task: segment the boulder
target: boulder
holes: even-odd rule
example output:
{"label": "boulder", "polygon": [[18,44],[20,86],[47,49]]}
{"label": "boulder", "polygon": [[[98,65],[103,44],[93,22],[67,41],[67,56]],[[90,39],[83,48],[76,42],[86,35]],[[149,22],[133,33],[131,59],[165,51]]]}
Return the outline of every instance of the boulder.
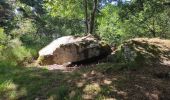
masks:
{"label": "boulder", "polygon": [[165,62],[169,62],[170,60],[170,40],[163,39],[157,38],[136,38],[128,40],[121,44],[115,52],[114,59],[111,60],[115,61],[114,60],[117,62],[126,62],[133,64],[133,65],[138,64],[140,65],[143,64],[155,65],[160,64],[168,64]]}
{"label": "boulder", "polygon": [[55,40],[45,47],[39,51],[39,56],[38,60],[39,64],[44,65],[58,64],[73,63],[82,61],[86,60],[103,56],[106,56],[111,53],[111,50],[108,44],[100,42],[93,36],[91,35],[86,35],[88,36],[80,37],[70,36],[66,36],[59,38]]}

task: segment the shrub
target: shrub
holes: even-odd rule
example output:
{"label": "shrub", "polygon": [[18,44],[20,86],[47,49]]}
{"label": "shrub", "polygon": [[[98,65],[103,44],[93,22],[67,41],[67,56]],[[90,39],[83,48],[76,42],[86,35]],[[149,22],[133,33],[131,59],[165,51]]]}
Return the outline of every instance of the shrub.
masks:
{"label": "shrub", "polygon": [[4,32],[3,34],[3,29],[0,29],[0,59],[1,57],[0,62],[10,62],[10,63],[15,65],[18,64],[19,64],[25,60],[27,60],[31,58],[31,55],[29,51],[23,46],[22,47],[22,42],[18,39],[17,38],[15,39],[10,40],[10,36],[9,38]]}
{"label": "shrub", "polygon": [[2,52],[6,46],[8,40],[8,36],[7,38],[6,34],[4,34],[4,31],[1,27],[0,29],[0,57],[1,59],[0,60],[4,59],[3,55],[2,57]]}
{"label": "shrub", "polygon": [[17,39],[13,39],[15,40],[11,40],[8,44],[7,46],[6,44],[6,49],[5,47],[2,53],[4,57],[4,60],[7,60],[14,64],[21,64],[21,62],[24,62],[22,61],[27,60],[31,58],[31,55],[29,51],[23,46],[22,47],[22,43]]}

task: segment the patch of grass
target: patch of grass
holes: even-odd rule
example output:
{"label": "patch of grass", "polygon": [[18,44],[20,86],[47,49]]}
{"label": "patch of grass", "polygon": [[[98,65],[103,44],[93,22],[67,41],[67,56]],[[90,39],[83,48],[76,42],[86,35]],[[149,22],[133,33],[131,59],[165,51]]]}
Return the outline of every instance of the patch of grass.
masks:
{"label": "patch of grass", "polygon": [[55,87],[50,90],[46,91],[49,93],[47,94],[48,98],[49,98],[57,100],[67,100],[69,97],[69,87],[65,85],[60,85],[62,86]]}
{"label": "patch of grass", "polygon": [[[148,88],[147,85],[153,86],[155,88],[159,87],[162,94],[162,87],[168,91],[169,89],[164,87],[169,86],[168,82],[163,81],[157,85],[153,85],[160,80],[147,77],[151,75],[140,75],[144,71],[138,70],[138,72],[125,69],[126,70],[121,70],[132,65],[128,65],[124,63],[119,63],[115,64],[111,63],[100,63],[102,64],[93,65],[84,67],[71,72],[51,71],[34,67],[18,67],[10,65],[8,66],[0,64],[0,99],[5,100],[14,100],[18,99],[23,100],[32,100],[37,99],[44,100],[76,100],[91,99],[95,100],[112,99],[124,99],[129,98],[130,100],[135,99],[131,94],[135,95],[138,92],[142,99],[147,97],[140,93],[143,91],[145,92],[149,92],[145,90],[140,90],[140,87],[144,88]],[[167,94],[163,96],[168,98]],[[150,91],[154,91],[151,87]],[[152,74],[148,72],[147,74]]]}
{"label": "patch of grass", "polygon": [[0,98],[2,99],[6,99],[8,100],[13,99],[26,98],[31,99],[35,98],[38,94],[41,94],[41,89],[49,84],[49,82],[51,82],[53,78],[49,78],[51,77],[43,74],[48,73],[50,73],[47,70],[34,68],[27,68],[12,66],[0,66]]}
{"label": "patch of grass", "polygon": [[[69,96],[72,83],[68,83],[69,80],[73,81],[79,78],[80,78],[81,74],[80,72],[68,73],[64,73],[59,71],[55,72],[51,72],[45,69],[42,69],[34,67],[25,67],[15,66],[7,64],[2,64],[1,62],[0,67],[0,99],[10,100],[22,99],[27,100],[31,100],[36,98],[43,99],[53,98],[59,100],[64,100],[70,98]],[[80,93],[78,89],[75,95],[77,99],[81,97],[79,94],[81,94],[81,91]],[[76,86],[72,87],[75,88],[75,87]]]}
{"label": "patch of grass", "polygon": [[[99,98],[99,100],[105,96],[109,95],[109,90],[110,92],[109,86],[104,86],[99,82],[95,80],[102,79],[102,75],[112,75],[112,73],[118,71],[121,67],[125,67],[124,66],[123,64],[103,63],[102,64],[98,64],[91,67],[92,66],[85,67],[79,70],[77,70],[71,73],[65,73],[58,71],[53,71],[51,72],[45,69],[42,69],[34,67],[25,67],[13,66],[11,65],[7,66],[7,64],[0,65],[0,99],[18,99],[31,100],[37,98],[42,99],[46,99],[67,100],[81,100],[83,99],[83,95],[87,93],[92,93],[89,95],[91,95],[95,94],[94,98]],[[81,87],[77,87],[78,82],[80,82],[82,81],[84,82],[82,86]],[[100,85],[96,85],[92,82],[96,82],[96,84],[100,84]],[[108,93],[104,93],[106,90]]]}

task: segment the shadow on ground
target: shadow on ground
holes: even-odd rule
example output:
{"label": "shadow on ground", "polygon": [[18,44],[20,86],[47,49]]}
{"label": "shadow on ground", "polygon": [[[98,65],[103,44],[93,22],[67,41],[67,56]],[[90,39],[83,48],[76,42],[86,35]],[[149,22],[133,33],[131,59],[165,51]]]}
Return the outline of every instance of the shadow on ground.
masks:
{"label": "shadow on ground", "polygon": [[0,66],[0,100],[35,100],[33,99],[42,100],[46,99],[51,100],[73,100],[96,99],[103,100],[103,99],[120,100],[169,100],[170,90],[170,76],[168,76],[170,71],[170,66],[162,66],[164,65],[156,66],[143,66],[143,68],[138,67],[138,69],[135,68],[127,70],[128,69],[121,69],[125,66],[122,64],[105,63],[101,64],[93,65],[79,69],[72,72],[63,72],[56,70],[50,71],[46,69],[42,69],[34,67],[30,68],[19,67],[11,66]]}

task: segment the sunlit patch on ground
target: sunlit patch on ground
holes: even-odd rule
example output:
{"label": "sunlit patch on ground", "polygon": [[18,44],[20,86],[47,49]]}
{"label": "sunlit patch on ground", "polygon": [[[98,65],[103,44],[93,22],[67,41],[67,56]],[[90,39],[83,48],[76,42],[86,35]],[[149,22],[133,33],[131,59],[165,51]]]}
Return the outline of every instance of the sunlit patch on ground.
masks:
{"label": "sunlit patch on ground", "polygon": [[10,80],[9,80],[7,81],[6,81],[1,84],[0,85],[0,93],[1,97],[0,98],[6,100],[10,99],[11,100],[18,99],[19,97],[27,95],[27,92],[25,88],[20,88]]}
{"label": "sunlit patch on ground", "polygon": [[0,94],[1,98],[9,99],[11,98],[18,99],[35,99],[39,100],[43,99],[56,100],[66,99],[73,100],[91,99],[108,100],[114,100],[125,99],[129,100],[136,99],[134,100],[150,99],[148,98],[155,99],[161,99],[166,100],[170,99],[169,97],[170,93],[170,85],[169,83],[170,81],[168,77],[157,77],[156,74],[164,73],[170,71],[170,67],[164,65],[158,66],[142,66],[143,68],[136,70],[122,70],[120,66],[122,64],[104,63],[98,64],[94,67],[89,66],[76,69],[70,72],[64,72],[60,70],[50,70],[32,67],[27,68],[15,67],[15,70],[12,68],[1,70],[0,77],[1,81],[0,86]]}

